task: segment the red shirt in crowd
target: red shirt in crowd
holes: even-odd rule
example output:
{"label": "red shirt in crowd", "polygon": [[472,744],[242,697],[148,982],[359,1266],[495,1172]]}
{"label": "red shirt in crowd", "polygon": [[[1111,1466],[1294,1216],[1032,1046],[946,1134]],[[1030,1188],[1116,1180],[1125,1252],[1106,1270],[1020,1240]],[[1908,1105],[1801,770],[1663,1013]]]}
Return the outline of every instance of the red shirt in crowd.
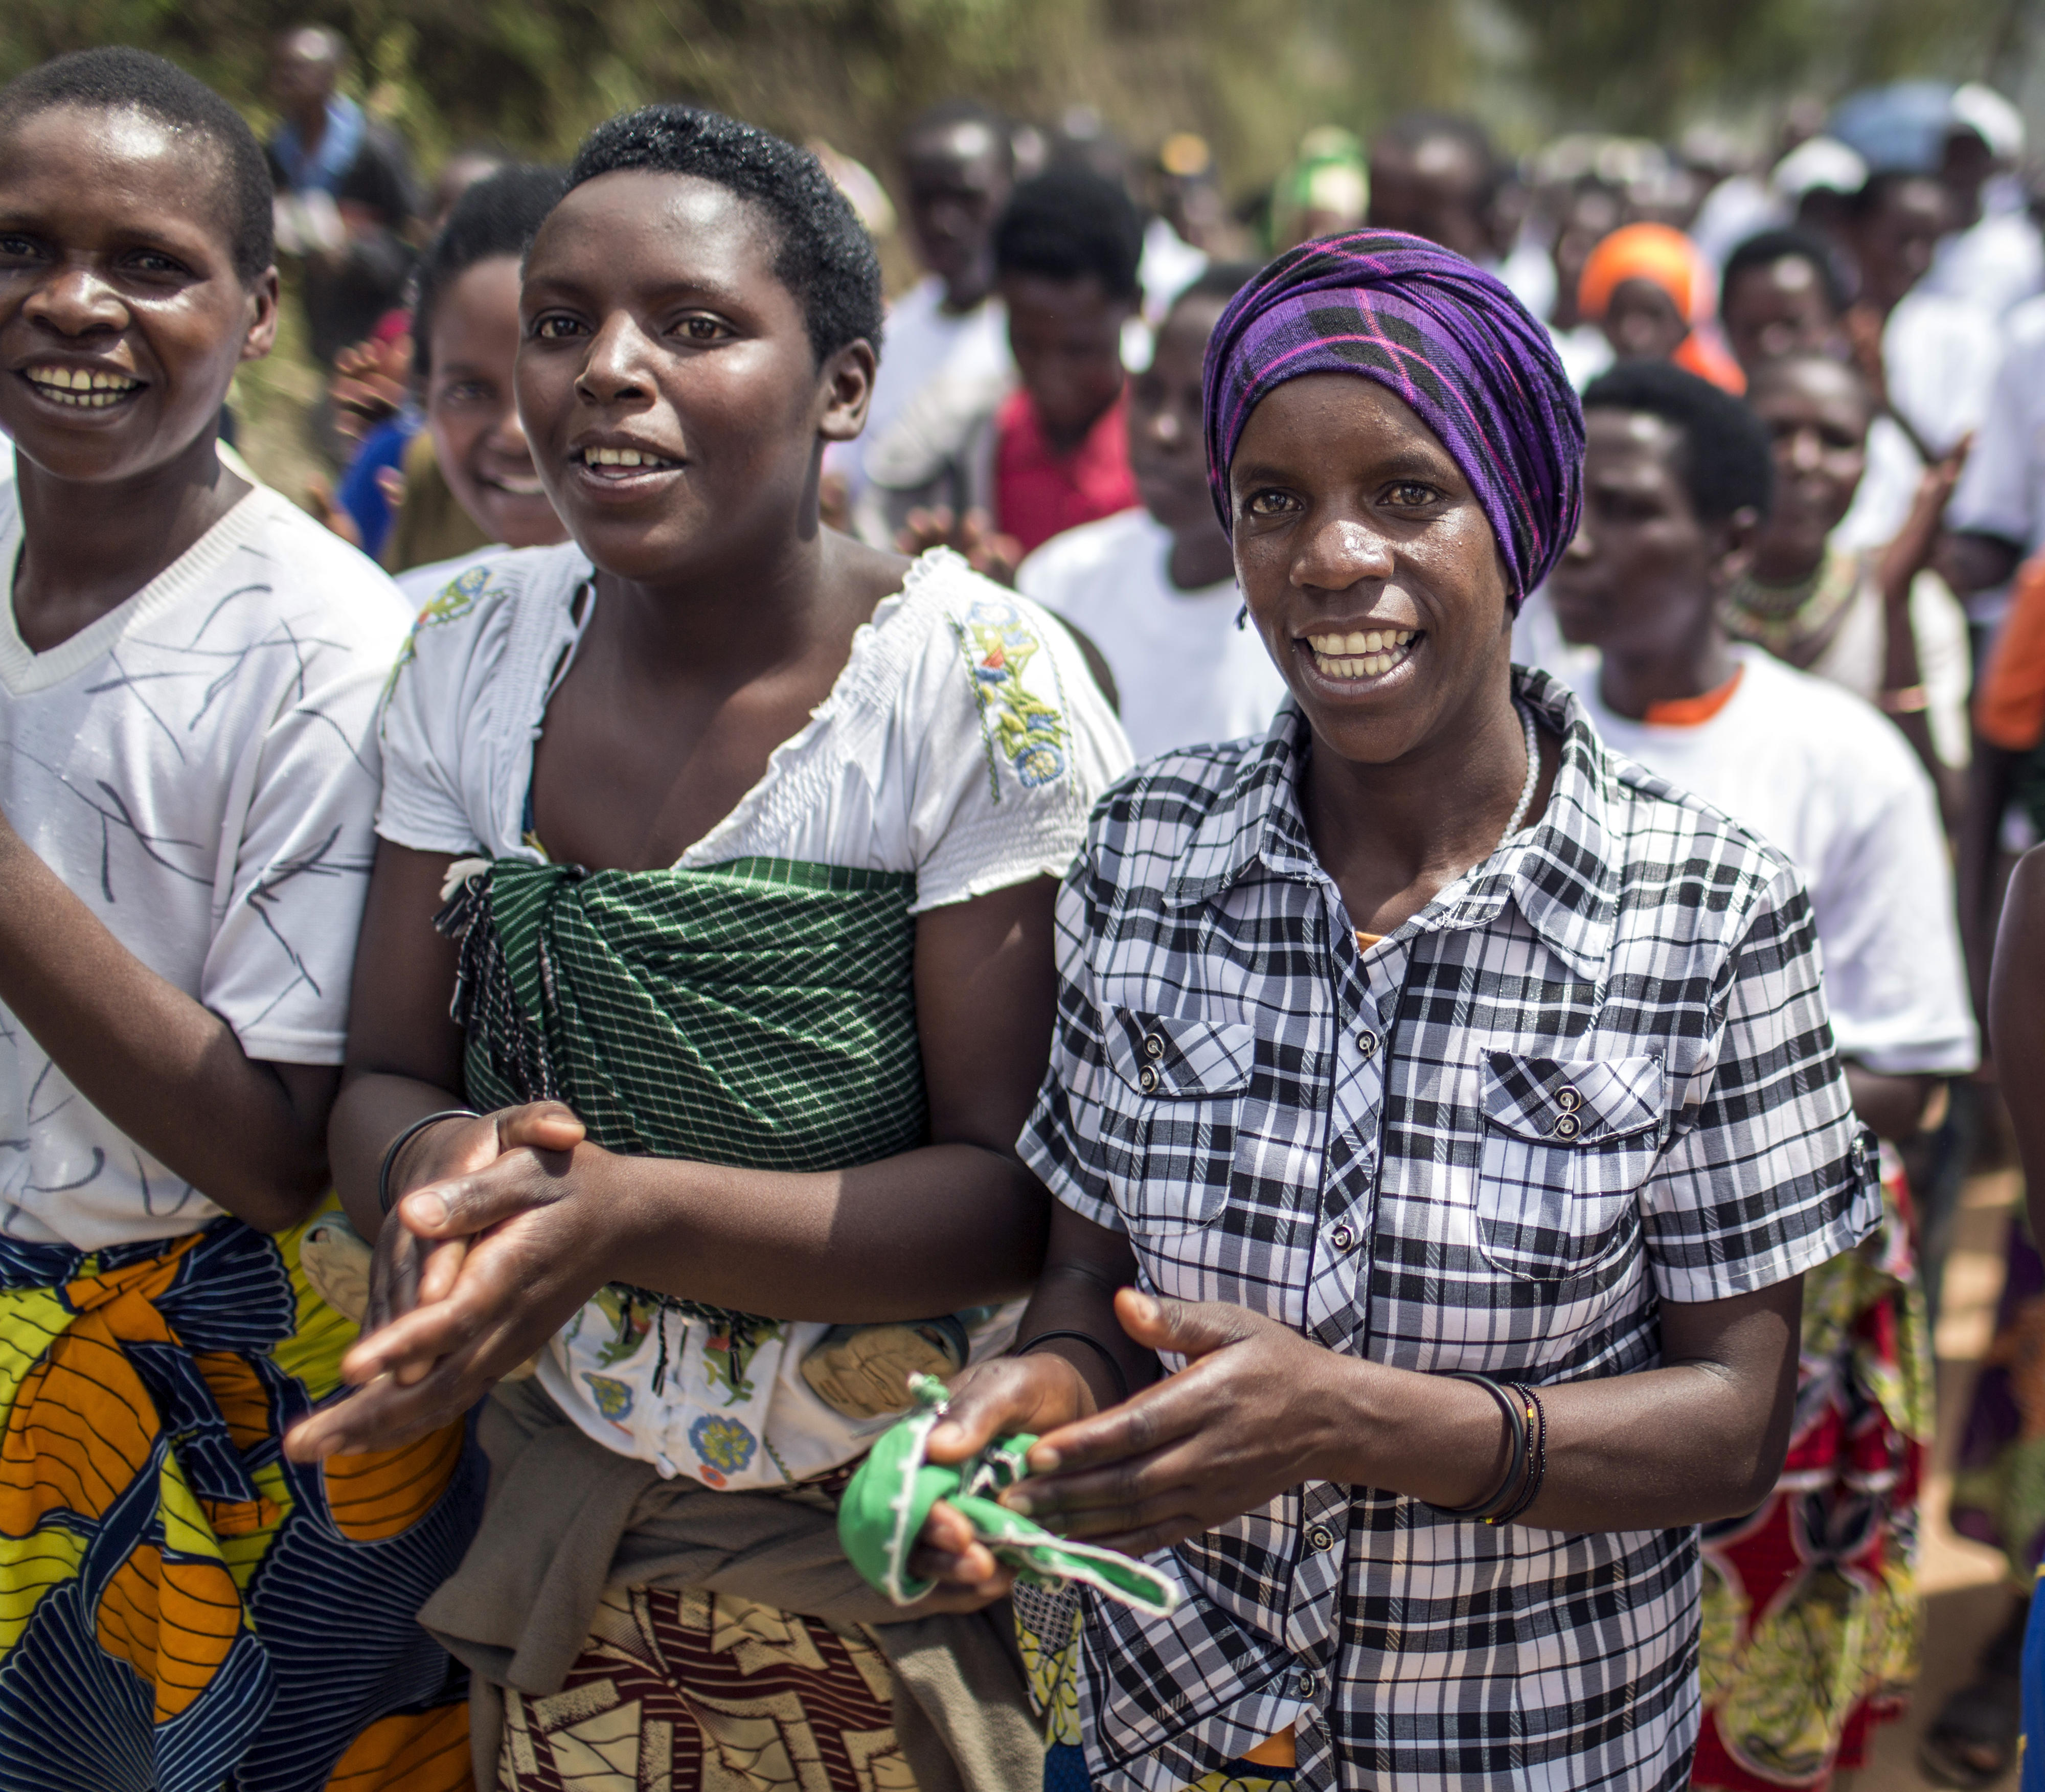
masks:
{"label": "red shirt in crowd", "polygon": [[997,529],[1019,541],[1026,553],[1067,530],[1132,507],[1141,501],[1127,460],[1126,388],[1095,424],[1076,450],[1061,456],[1050,447],[1028,392],[1019,388],[1006,399],[997,414],[994,492]]}

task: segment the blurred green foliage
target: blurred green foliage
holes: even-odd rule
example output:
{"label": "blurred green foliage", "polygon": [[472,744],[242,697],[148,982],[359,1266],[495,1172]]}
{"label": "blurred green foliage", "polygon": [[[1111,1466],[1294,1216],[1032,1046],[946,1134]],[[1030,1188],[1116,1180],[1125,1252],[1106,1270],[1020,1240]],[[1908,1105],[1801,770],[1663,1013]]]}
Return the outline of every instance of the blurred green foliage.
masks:
{"label": "blurred green foliage", "polygon": [[[645,98],[682,97],[709,102],[797,137],[822,136],[888,172],[888,149],[901,121],[921,104],[962,92],[1043,121],[1076,104],[1096,106],[1138,151],[1176,129],[1204,132],[1236,189],[1270,176],[1309,125],[1331,121],[1361,129],[1408,106],[1474,104],[1511,138],[1539,128],[1596,125],[1667,136],[1702,106],[1917,70],[1978,75],[2011,48],[2027,0],[7,0],[0,9],[0,77],[61,50],[117,40],[162,50],[205,75],[260,119],[265,46],[279,26],[314,21],[337,27],[356,53],[352,85],[403,130],[428,164],[456,144],[482,139],[524,152],[561,155],[601,116]],[[1501,33],[1515,45],[1503,66],[1496,52]]]}
{"label": "blurred green foliage", "polygon": [[266,44],[281,25],[322,22],[341,31],[357,57],[352,84],[408,135],[428,162],[454,144],[483,139],[530,152],[564,154],[594,121],[628,104],[662,97],[704,101],[796,137],[824,137],[885,171],[892,137],[916,107],[953,94],[973,94],[1021,116],[1049,120],[1076,104],[1096,106],[1136,148],[1148,150],[1172,129],[1204,130],[1230,169],[1266,175],[1281,164],[1304,128],[1319,122],[1362,123],[1408,104],[1453,101],[1462,89],[1464,51],[1454,29],[1413,31],[1392,0],[8,0],[0,9],[0,77],[62,50],[109,42],[133,43],[173,56],[260,117]]}
{"label": "blurred green foliage", "polygon": [[1751,98],[1782,98],[1800,86],[1830,97],[1870,83],[1912,75],[2014,81],[2038,0],[1496,0],[1522,29],[1526,50],[1524,71],[1553,119],[1666,138],[1705,103],[1737,106]]}

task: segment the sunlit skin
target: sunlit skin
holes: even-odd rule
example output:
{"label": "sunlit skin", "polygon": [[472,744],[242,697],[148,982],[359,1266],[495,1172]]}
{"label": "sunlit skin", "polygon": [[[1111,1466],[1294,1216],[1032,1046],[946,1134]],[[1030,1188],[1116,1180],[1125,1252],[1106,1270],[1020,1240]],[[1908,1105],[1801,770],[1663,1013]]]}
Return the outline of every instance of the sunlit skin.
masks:
{"label": "sunlit skin", "polygon": [[[186,142],[145,114],[60,107],[33,116],[15,129],[0,164],[0,427],[15,440],[25,505],[36,504],[50,480],[87,484],[111,510],[138,503],[137,484],[197,484],[212,495],[206,527],[247,488],[218,468],[214,437],[220,397],[238,365],[268,353],[275,337],[277,286],[274,270],[245,287],[233,266],[225,227],[229,201],[215,150]],[[30,376],[52,368],[121,381],[125,395],[102,408],[81,410]],[[194,179],[215,190],[217,202],[196,212],[190,202]]]}
{"label": "sunlit skin", "polygon": [[[861,426],[876,359],[863,341],[839,351],[830,378],[806,377],[814,357],[793,294],[770,272],[774,245],[757,210],[708,181],[637,171],[609,174],[574,190],[548,218],[529,252],[521,305],[523,338],[518,367],[519,407],[540,476],[557,512],[593,560],[614,578],[656,581],[706,538],[730,540],[733,557],[719,572],[738,590],[757,573],[749,543],[786,518],[815,533],[815,440],[851,440]],[[592,451],[631,450],[656,463],[631,468],[590,464]],[[771,395],[784,413],[763,419],[756,407]]]}
{"label": "sunlit skin", "polygon": [[1658,283],[1642,277],[1620,281],[1613,289],[1601,326],[1618,359],[1623,360],[1668,360],[1690,333],[1690,326],[1669,292]]}
{"label": "sunlit skin", "polygon": [[1866,384],[1849,365],[1821,357],[1806,356],[1770,363],[1758,368],[1747,402],[1770,430],[1774,448],[1776,481],[1771,511],[1754,544],[1753,572],[1764,583],[1788,585],[1810,575],[1822,561],[1827,538],[1849,509],[1866,466],[1866,438],[1873,410]]}
{"label": "sunlit skin", "polygon": [[[1420,784],[1454,773],[1469,797],[1469,832],[1445,856],[1488,850],[1518,792],[1525,765],[1519,723],[1508,700],[1510,637],[1508,576],[1482,507],[1451,456],[1408,407],[1381,385],[1340,373],[1319,373],[1284,383],[1258,404],[1241,437],[1230,470],[1237,570],[1252,619],[1323,746],[1306,780],[1310,826],[1322,791],[1361,777],[1374,786]],[[1332,675],[1309,637],[1385,630],[1418,632],[1400,662],[1379,676],[1359,679]],[[1389,860],[1358,867],[1354,924],[1382,932],[1423,904],[1439,884],[1385,881]]]}
{"label": "sunlit skin", "polygon": [[[133,110],[62,106],[20,121],[0,145],[0,427],[13,437],[24,543],[9,592],[16,626],[31,649],[47,652],[100,619],[179,559],[250,490],[220,463],[216,440],[219,410],[237,368],[269,352],[275,333],[278,281],[272,268],[245,283],[233,264],[233,200],[218,145]],[[252,1060],[226,1023],[133,957],[0,817],[0,997],[86,1097],[144,1149],[249,1224],[274,1230],[303,1218],[327,1185],[323,1133],[338,1074],[330,1068]],[[59,395],[97,377],[104,403],[86,407]]]}
{"label": "sunlit skin", "polygon": [[[1299,794],[1316,858],[1338,886],[1348,924],[1388,932],[1495,849],[1527,773],[1522,726],[1511,700],[1509,580],[1481,504],[1441,440],[1400,399],[1373,382],[1328,372],[1289,380],[1260,400],[1239,440],[1228,475],[1238,575],[1254,619],[1292,688],[1311,734]],[[1021,1331],[1079,1330],[1114,1353],[1132,1393],[1121,1402],[1095,1350],[1062,1339],[1023,1357],[970,1366],[954,1383],[950,1414],[930,1439],[932,1459],[955,1462],[1003,1432],[1033,1432],[1032,1478],[1003,1498],[1059,1532],[1142,1554],[1196,1535],[1310,1480],[1397,1490],[1443,1505],[1465,1504],[1500,1482],[1503,1432],[1473,1387],[1330,1352],[1279,1321],[1225,1304],[1161,1301],[1138,1290],[1130,1241],[1061,1207],[1054,1211],[1046,1267]],[[1795,1280],[1732,1301],[1661,1307],[1664,1369],[1548,1389],[1548,1478],[1528,1523],[1571,1531],[1692,1522],[1708,1507],[1750,1511],[1771,1485],[1786,1441],[1800,1284]],[[924,1530],[915,1570],[991,1597],[1013,1579],[942,1501]],[[1338,676],[1312,638],[1358,630],[1416,634],[1399,663],[1377,676]],[[1542,732],[1532,815],[1543,813],[1556,768],[1556,742]],[[1161,1379],[1157,1351],[1183,1353],[1187,1366]]]}
{"label": "sunlit skin", "polygon": [[500,256],[478,262],[459,274],[438,294],[433,310],[425,410],[438,466],[458,503],[490,539],[514,547],[544,545],[564,540],[567,534],[538,476],[516,408],[516,361],[522,333],[518,310],[520,269],[516,258]]}
{"label": "sunlit skin", "polygon": [[1169,568],[1173,583],[1182,590],[1198,590],[1230,579],[1234,572],[1233,549],[1217,518],[1207,476],[1202,407],[1202,375],[1207,344],[1227,301],[1204,296],[1184,299],[1173,309],[1158,332],[1150,367],[1130,380],[1129,454],[1131,469],[1146,510],[1173,535]]}
{"label": "sunlit skin", "polygon": [[1764,363],[1795,355],[1836,353],[1843,350],[1845,341],[1841,318],[1833,307],[1820,271],[1801,256],[1789,256],[1761,266],[1745,268],[1727,283],[1721,300],[1721,322],[1731,352],[1750,380]]}
{"label": "sunlit skin", "polygon": [[1121,394],[1124,376],[1121,353],[1122,328],[1134,309],[1134,297],[1115,297],[1092,274],[1066,279],[1012,271],[1003,275],[999,285],[1008,312],[1010,344],[1022,383],[1034,403],[1039,421],[1054,450],[1065,453],[1076,449]]}
{"label": "sunlit skin", "polygon": [[987,296],[996,282],[992,241],[993,226],[1013,187],[1009,156],[989,124],[968,120],[919,131],[905,140],[901,150],[906,213],[919,260],[945,287],[945,308],[955,313],[970,310]]}

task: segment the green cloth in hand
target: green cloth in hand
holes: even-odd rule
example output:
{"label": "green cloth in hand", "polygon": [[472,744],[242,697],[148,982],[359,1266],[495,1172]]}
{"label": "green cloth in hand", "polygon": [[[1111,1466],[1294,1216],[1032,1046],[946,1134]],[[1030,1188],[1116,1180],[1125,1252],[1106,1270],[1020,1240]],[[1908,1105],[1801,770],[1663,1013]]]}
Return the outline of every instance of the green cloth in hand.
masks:
{"label": "green cloth in hand", "polygon": [[838,1512],[838,1532],[848,1558],[865,1578],[897,1605],[911,1605],[929,1594],[935,1583],[911,1576],[908,1560],[934,1505],[942,1498],[957,1510],[998,1560],[1038,1585],[1076,1580],[1151,1616],[1168,1616],[1180,1601],[1180,1589],[1169,1574],[1117,1551],[1061,1537],[998,1502],[1000,1492],[1027,1476],[1026,1454],[1036,1439],[1026,1434],[999,1439],[965,1463],[941,1466],[925,1460],[929,1434],[945,1415],[946,1388],[936,1378],[924,1376],[912,1382],[916,1409],[878,1440],[844,1491]]}

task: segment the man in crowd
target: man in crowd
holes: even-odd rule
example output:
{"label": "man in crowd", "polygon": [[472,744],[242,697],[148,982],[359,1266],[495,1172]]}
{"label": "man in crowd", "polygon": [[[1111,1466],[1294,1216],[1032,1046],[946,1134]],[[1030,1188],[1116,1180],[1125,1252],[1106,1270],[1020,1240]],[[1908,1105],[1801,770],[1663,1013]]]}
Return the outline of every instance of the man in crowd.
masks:
{"label": "man in crowd", "polygon": [[[1804,876],[1824,962],[1827,1004],[1858,1116],[1882,1139],[1901,1141],[1917,1133],[1939,1077],[1966,1074],[1977,1061],[1943,834],[1932,784],[1900,732],[1872,706],[1758,649],[1729,642],[1720,614],[1771,501],[1769,435],[1739,400],[1668,364],[1640,362],[1617,368],[1587,389],[1584,522],[1546,588],[1566,637],[1601,650],[1598,668],[1576,687],[1600,735],[1616,750],[1709,801],[1783,851]],[[1747,1517],[1704,1528],[1707,1621],[1729,1644],[1707,1654],[1697,1784],[1826,1786],[1833,1770],[1858,1767],[1869,1723],[1894,1713],[1894,1682],[1915,1671],[1885,1640],[1908,1623],[1916,1493],[1931,1415],[1908,1370],[1924,1315],[1898,1206],[1890,1202],[1885,1249],[1847,1253],[1806,1278],[1802,1364],[1788,1468],[1768,1501]],[[1776,1771],[1789,1759],[1811,1764],[1792,1779]],[[1893,1195],[1900,1180],[1885,1152],[1885,1182]]]}
{"label": "man in crowd", "polygon": [[[992,110],[972,100],[956,100],[934,106],[911,121],[899,141],[905,218],[925,277],[895,301],[888,316],[884,355],[868,416],[866,440],[877,441],[916,394],[936,377],[951,375],[976,378],[1005,374],[1011,367],[1005,316],[996,289],[992,233],[1013,186],[1013,151],[1007,125]],[[845,457],[855,488],[861,483],[854,453]]]}
{"label": "man in crowd", "polygon": [[1893,539],[1905,522],[1924,469],[1954,449],[1984,418],[2001,360],[2000,337],[1993,314],[1968,299],[1930,291],[1922,285],[1946,225],[1946,192],[1935,177],[1904,169],[1874,173],[1851,206],[1844,239],[1860,275],[1858,297],[1846,320],[1853,351],[1885,413],[1870,434],[1868,473],[1841,533],[1847,545],[1877,547]]}
{"label": "man in crowd", "polygon": [[337,90],[348,56],[341,39],[325,28],[306,27],[283,33],[273,48],[270,91],[283,120],[267,147],[277,197],[279,247],[305,257],[304,298],[313,353],[329,367],[341,349],[370,337],[381,316],[401,303],[412,257],[403,233],[418,210],[408,159],[395,137],[366,117],[360,106]]}
{"label": "man in crowd", "polygon": [[905,529],[904,550],[952,540],[988,569],[1011,570],[1018,558],[1061,531],[1134,506],[1138,493],[1129,465],[1122,335],[1138,303],[1142,222],[1123,187],[1080,165],[1057,166],[1018,187],[994,233],[994,256],[1015,371],[976,377],[950,373],[929,383],[866,452],[864,467],[872,487],[861,514],[862,534],[884,540]]}
{"label": "man in crowd", "polygon": [[1369,222],[1373,226],[1410,232],[1452,250],[1498,275],[1537,317],[1547,318],[1556,299],[1555,271],[1545,245],[1518,243],[1505,201],[1515,192],[1512,168],[1477,120],[1458,114],[1417,110],[1398,117],[1377,134],[1369,148]]}

